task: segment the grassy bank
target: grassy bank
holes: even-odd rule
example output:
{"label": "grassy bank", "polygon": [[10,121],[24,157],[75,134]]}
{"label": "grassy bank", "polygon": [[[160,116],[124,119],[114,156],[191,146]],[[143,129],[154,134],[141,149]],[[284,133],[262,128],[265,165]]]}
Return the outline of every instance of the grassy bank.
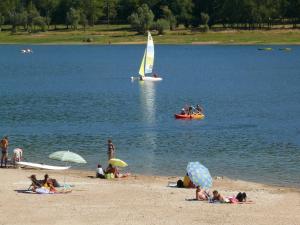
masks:
{"label": "grassy bank", "polygon": [[[0,31],[0,43],[5,44],[88,44],[134,44],[145,43],[145,36],[141,35],[136,35],[136,32],[131,31],[128,25],[98,25],[84,31],[80,29],[74,31],[70,29],[68,30],[61,27],[57,30],[52,30],[45,32],[30,33],[20,31],[16,34],[12,34],[9,30]],[[205,33],[203,33],[197,30],[192,31],[184,28],[180,28],[174,31],[167,31],[165,35],[157,35],[153,32],[155,43],[168,44],[300,44],[300,30],[282,29],[284,30],[272,30],[238,31],[234,30],[218,31],[212,31]],[[91,40],[91,42],[86,42],[87,38]]]}

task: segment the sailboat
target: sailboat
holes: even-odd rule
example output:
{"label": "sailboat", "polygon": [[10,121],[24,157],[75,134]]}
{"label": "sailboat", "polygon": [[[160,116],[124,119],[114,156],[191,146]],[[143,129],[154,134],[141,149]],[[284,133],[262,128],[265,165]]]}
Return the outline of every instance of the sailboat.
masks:
{"label": "sailboat", "polygon": [[[143,81],[161,81],[162,79],[162,78],[157,76],[157,75],[146,76],[147,74],[151,74],[153,69],[154,61],[154,45],[152,37],[150,32],[148,30],[148,36],[147,45],[142,60],[139,71],[139,79]],[[132,81],[133,80],[138,77],[131,77]]]}

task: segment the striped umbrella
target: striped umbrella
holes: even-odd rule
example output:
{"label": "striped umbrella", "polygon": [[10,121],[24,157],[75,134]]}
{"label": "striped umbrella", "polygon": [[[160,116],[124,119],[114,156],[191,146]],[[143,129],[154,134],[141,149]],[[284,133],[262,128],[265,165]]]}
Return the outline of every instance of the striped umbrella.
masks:
{"label": "striped umbrella", "polygon": [[189,162],[187,166],[187,172],[190,179],[193,183],[195,186],[199,186],[202,188],[210,189],[208,188],[212,187],[212,178],[207,168],[198,162]]}

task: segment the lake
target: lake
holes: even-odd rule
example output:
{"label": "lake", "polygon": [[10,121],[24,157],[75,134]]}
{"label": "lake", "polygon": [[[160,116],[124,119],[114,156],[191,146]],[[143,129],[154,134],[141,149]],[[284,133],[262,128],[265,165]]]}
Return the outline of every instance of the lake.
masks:
{"label": "lake", "polygon": [[[94,170],[99,162],[106,166],[107,139],[111,138],[116,147],[116,155],[130,165],[128,169],[134,173],[184,176],[188,161],[198,161],[207,166],[213,176],[222,176],[279,185],[300,187],[300,46],[272,46],[274,51],[258,51],[259,46],[224,46],[156,45],[156,55],[154,69],[164,80],[158,83],[144,82],[131,82],[130,77],[137,74],[144,51],[144,45],[133,45],[99,46],[95,45],[77,46],[29,46],[35,53],[21,55],[20,50],[28,46],[14,45],[0,45],[0,95],[1,99],[0,122],[0,136],[8,135],[10,140],[10,155],[14,147],[23,147],[26,161],[60,165],[60,162],[48,160],[48,154],[60,150],[70,150],[82,155],[89,163],[85,165],[73,165],[77,168]],[[204,107],[206,119],[186,121],[174,119],[174,114],[187,104],[199,104]],[[294,50],[289,52],[279,51],[283,47],[290,47]]]}

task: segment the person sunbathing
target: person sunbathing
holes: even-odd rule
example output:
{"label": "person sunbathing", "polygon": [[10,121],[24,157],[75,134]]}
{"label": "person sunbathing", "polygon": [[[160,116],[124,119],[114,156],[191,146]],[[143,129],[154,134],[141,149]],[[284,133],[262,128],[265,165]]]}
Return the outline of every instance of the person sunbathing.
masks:
{"label": "person sunbathing", "polygon": [[230,201],[229,200],[225,198],[216,190],[213,191],[213,196],[211,200],[214,202],[217,201],[222,203],[226,203]]}
{"label": "person sunbathing", "polygon": [[45,174],[44,176],[44,180],[42,182],[43,185],[48,183],[49,184],[53,185],[55,187],[61,187],[61,186],[57,181],[56,179],[52,178],[50,178],[48,174]]}
{"label": "person sunbathing", "polygon": [[200,201],[204,200],[208,200],[209,198],[209,193],[203,189],[202,190],[200,186],[197,186],[196,189],[196,200],[200,200]]}
{"label": "person sunbathing", "polygon": [[39,180],[37,180],[36,175],[34,175],[34,174],[29,177],[29,178],[31,181],[32,182],[29,188],[28,188],[29,190],[32,186],[32,190],[35,191],[35,189],[43,187],[42,186],[42,182]]}
{"label": "person sunbathing", "polygon": [[114,176],[114,178],[122,178],[127,177],[131,175],[130,173],[121,174],[118,169],[119,168],[112,166],[110,163],[105,171],[106,174],[113,174]]}

